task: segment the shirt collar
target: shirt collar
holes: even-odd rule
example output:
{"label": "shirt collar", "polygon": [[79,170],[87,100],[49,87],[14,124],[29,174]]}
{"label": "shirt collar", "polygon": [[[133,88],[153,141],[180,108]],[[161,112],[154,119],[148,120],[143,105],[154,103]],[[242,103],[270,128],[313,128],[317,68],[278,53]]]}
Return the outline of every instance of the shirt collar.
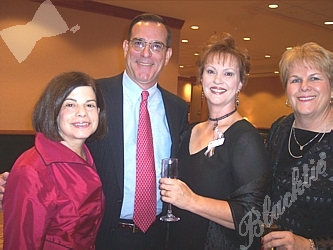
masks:
{"label": "shirt collar", "polygon": [[58,141],[53,141],[45,137],[45,135],[40,132],[36,132],[35,145],[36,150],[39,152],[45,163],[47,165],[58,162],[63,163],[67,162],[68,163],[76,163],[88,165],[87,164],[88,161],[90,165],[93,162],[89,151],[86,145],[85,144],[83,145],[85,152],[87,156],[87,162],[82,159],[82,158],[69,148],[62,144]]}
{"label": "shirt collar", "polygon": [[[138,100],[140,97],[141,99],[141,93],[143,90],[132,80],[130,78],[126,72],[126,70],[125,69],[123,76],[123,88],[126,93],[131,100]],[[158,90],[157,85],[157,83],[156,83],[150,88],[146,90],[149,92],[149,99],[153,98],[156,94]]]}

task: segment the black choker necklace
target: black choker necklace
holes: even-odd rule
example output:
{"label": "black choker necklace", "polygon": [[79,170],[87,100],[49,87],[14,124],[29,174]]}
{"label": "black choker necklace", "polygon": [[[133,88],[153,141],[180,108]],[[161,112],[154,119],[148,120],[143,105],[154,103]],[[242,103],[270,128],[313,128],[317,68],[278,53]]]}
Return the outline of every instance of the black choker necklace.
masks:
{"label": "black choker necklace", "polygon": [[224,119],[228,117],[237,111],[237,107],[234,107],[236,108],[232,111],[222,116],[217,118],[213,118],[209,117],[207,118],[211,121],[215,121],[214,125],[213,130],[218,126],[218,121]]}

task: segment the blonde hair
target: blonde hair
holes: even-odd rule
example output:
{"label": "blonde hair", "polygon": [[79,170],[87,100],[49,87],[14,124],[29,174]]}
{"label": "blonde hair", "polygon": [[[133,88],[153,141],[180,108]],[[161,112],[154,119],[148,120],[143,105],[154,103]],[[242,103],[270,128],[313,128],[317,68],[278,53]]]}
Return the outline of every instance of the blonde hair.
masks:
{"label": "blonde hair", "polygon": [[284,88],[286,88],[288,80],[290,68],[295,65],[308,66],[312,68],[318,69],[326,74],[329,80],[331,88],[333,87],[333,53],[325,49],[319,45],[313,42],[309,42],[299,46],[294,47],[290,50],[285,51],[279,63],[280,73],[280,78]]}

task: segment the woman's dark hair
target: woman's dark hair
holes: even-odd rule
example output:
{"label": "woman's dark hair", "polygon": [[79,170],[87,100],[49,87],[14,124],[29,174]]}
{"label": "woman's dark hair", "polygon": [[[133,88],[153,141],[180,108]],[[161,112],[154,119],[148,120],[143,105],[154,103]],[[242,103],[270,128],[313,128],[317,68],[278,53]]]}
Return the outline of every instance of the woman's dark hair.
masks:
{"label": "woman's dark hair", "polygon": [[199,57],[197,62],[198,70],[198,80],[200,80],[202,76],[205,66],[208,60],[216,56],[225,60],[231,55],[238,62],[240,74],[240,79],[244,87],[245,87],[250,69],[250,56],[247,50],[242,48],[238,47],[234,39],[229,33],[224,33],[220,35],[215,35],[211,36],[204,46]]}
{"label": "woman's dark hair", "polygon": [[95,80],[86,74],[81,72],[66,72],[54,77],[49,83],[43,92],[37,103],[36,103],[32,118],[33,127],[35,131],[43,133],[48,139],[56,141],[62,141],[63,139],[60,134],[57,121],[59,113],[63,103],[65,100],[75,88],[85,86],[90,86],[93,90],[96,96],[97,106],[100,109],[98,126],[96,130],[86,141],[89,141],[102,139],[106,133],[107,128],[106,123],[106,114],[104,98],[101,91],[95,81]]}
{"label": "woman's dark hair", "polygon": [[128,30],[128,36],[127,40],[130,41],[131,39],[133,26],[139,22],[144,21],[142,22],[147,22],[160,23],[164,25],[167,31],[167,36],[166,47],[169,48],[170,48],[171,44],[172,36],[170,29],[163,18],[155,14],[149,13],[144,13],[137,16],[132,20]]}

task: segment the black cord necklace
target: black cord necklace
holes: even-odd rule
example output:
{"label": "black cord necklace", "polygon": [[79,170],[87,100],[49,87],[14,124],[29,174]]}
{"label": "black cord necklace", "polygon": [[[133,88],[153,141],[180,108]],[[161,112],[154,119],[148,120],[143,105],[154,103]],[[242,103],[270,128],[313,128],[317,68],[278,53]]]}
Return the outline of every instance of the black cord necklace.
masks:
{"label": "black cord necklace", "polygon": [[228,117],[237,111],[237,107],[234,107],[236,108],[232,111],[222,116],[217,118],[213,118],[209,117],[207,118],[211,121],[215,121],[213,129],[214,131],[215,129],[218,125],[218,121],[224,119]]}

